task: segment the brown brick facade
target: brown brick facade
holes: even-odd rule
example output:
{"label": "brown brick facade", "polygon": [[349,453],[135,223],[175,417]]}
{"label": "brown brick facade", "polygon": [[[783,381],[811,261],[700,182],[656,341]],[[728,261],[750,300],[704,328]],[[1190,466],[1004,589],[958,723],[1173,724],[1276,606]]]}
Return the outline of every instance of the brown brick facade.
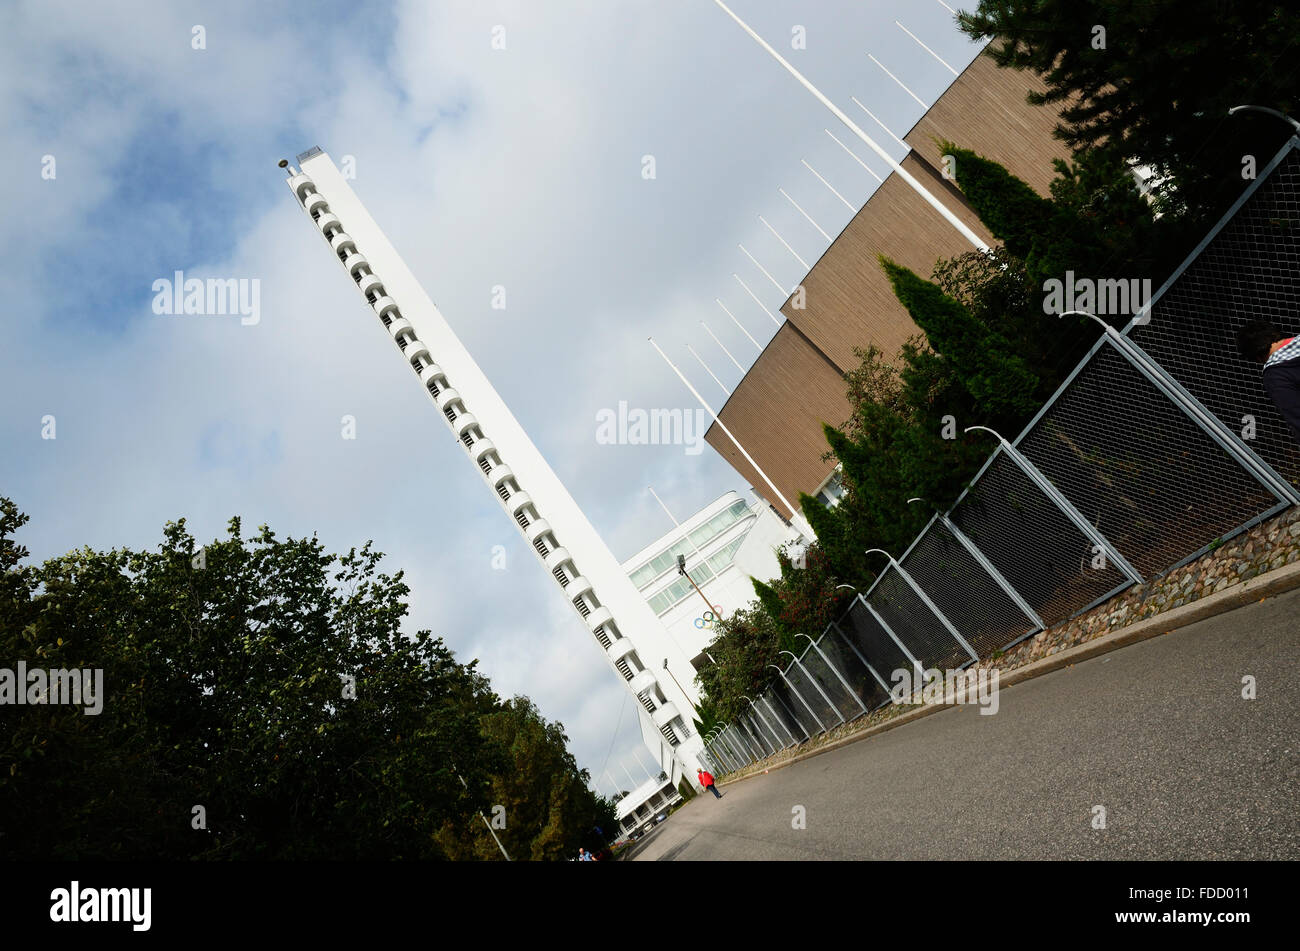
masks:
{"label": "brown brick facade", "polygon": [[[795,310],[788,299],[781,309],[787,320],[747,373],[720,412],[720,418],[795,506],[799,492],[814,492],[834,467],[820,458],[828,450],[820,424],[840,425],[849,415],[843,373],[859,365],[852,350],[874,344],[891,357],[909,337],[920,332],[896,298],[876,259],[882,254],[927,277],[937,260],[970,251],[971,245],[897,174],[888,176],[804,278],[805,308]],[[1052,159],[1069,153],[1051,134],[1059,115],[1053,108],[1027,105],[1025,93],[1043,88],[1034,74],[998,69],[988,57],[978,55],[903,139],[913,148],[901,165],[988,243],[996,243],[955,188],[939,174],[942,159],[935,139],[947,139],[999,162],[1044,195],[1053,176]],[[715,423],[705,437],[757,491],[787,517],[787,512]]]}

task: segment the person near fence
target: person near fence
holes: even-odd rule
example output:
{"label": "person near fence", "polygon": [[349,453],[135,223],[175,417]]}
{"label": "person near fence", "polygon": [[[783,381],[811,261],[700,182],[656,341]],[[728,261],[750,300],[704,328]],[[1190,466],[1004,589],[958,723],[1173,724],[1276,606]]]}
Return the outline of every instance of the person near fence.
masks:
{"label": "person near fence", "polygon": [[1266,319],[1251,320],[1237,334],[1238,348],[1243,357],[1254,362],[1263,363],[1263,387],[1279,411],[1291,427],[1296,438],[1300,442],[1300,336],[1287,336]]}
{"label": "person near fence", "polygon": [[701,767],[697,774],[697,778],[702,787],[707,790],[711,791],[716,798],[722,798],[715,785],[715,780],[713,776]]}

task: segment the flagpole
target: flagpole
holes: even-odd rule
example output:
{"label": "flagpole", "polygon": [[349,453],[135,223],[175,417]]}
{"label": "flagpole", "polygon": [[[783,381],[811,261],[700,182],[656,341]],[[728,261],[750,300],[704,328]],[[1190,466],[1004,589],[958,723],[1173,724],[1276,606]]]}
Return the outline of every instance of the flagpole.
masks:
{"label": "flagpole", "polygon": [[792,524],[810,541],[816,540],[817,536],[800,512],[790,503],[752,457],[739,442],[697,390],[652,339],[648,338],[652,346],[689,390],[723,432],[737,448],[747,462],[751,465],[790,513]]}
{"label": "flagpole", "polygon": [[896,173],[970,242],[977,249],[988,253],[989,247],[974,232],[872,139],[841,110],[720,0],[714,2],[785,68],[799,82],[831,111]]}

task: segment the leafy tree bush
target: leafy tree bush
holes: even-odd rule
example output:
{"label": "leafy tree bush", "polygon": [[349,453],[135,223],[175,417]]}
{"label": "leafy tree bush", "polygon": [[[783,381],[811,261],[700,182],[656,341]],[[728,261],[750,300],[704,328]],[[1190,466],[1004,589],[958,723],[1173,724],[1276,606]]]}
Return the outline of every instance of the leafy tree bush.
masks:
{"label": "leafy tree bush", "polygon": [[766,666],[780,661],[779,651],[793,647],[789,638],[781,634],[772,616],[756,602],[746,609],[740,609],[717,623],[717,634],[708,649],[715,661],[697,673],[697,680],[721,721],[728,721],[749,708],[744,695],[752,696],[764,686],[772,672]]}
{"label": "leafy tree bush", "polygon": [[[502,705],[473,663],[461,664],[431,632],[401,633],[408,590],[401,577],[377,570],[382,556],[369,545],[341,556],[326,553],[316,539],[279,539],[266,527],[247,540],[234,518],[227,537],[199,549],[182,521],[168,524],[157,552],[77,550],[32,567],[12,535],[27,521],[10,500],[0,498],[0,657],[11,670],[23,659],[31,669],[103,669],[103,712],[88,716],[80,705],[6,705],[0,725],[0,855],[9,858],[104,859],[337,859],[445,858],[443,829],[471,825],[491,804],[500,777],[519,768],[518,749],[499,719],[519,715],[521,700]],[[547,728],[548,758],[529,768],[533,779],[552,768],[562,773],[539,847],[522,855],[551,858],[603,814],[592,793],[574,788],[573,769],[553,748],[564,739],[557,724]]]}
{"label": "leafy tree bush", "polygon": [[1012,419],[1032,413],[1037,407],[1036,393],[1038,381],[1024,359],[1003,333],[978,319],[964,305],[945,294],[934,284],[921,278],[908,269],[882,257],[881,263],[892,284],[895,294],[918,326],[924,331],[931,347],[944,358],[958,383],[969,393],[971,405],[988,417],[997,420]]}
{"label": "leafy tree bush", "polygon": [[1212,0],[1104,0],[1087,4],[1066,0],[981,0],[973,12],[957,14],[958,26],[972,38],[993,40],[986,51],[1000,67],[1031,70],[1044,80],[1048,92],[1028,94],[1031,104],[1054,103],[1064,108],[1056,133],[1075,153],[1103,147],[1116,156],[1152,166],[1168,180],[1155,189],[1164,214],[1187,220],[1180,258],[1243,188],[1243,156],[1254,155],[1261,168],[1291,133],[1286,125],[1271,117],[1243,114],[1229,118],[1226,110],[1239,104],[1255,104],[1295,113],[1295,41],[1300,32],[1300,9],[1285,3],[1230,4]]}
{"label": "leafy tree bush", "polygon": [[809,646],[802,633],[816,639],[841,612],[852,593],[836,588],[840,581],[826,552],[816,543],[800,553],[778,551],[781,574],[769,584],[753,578],[757,600],[718,623],[717,634],[707,650],[715,661],[696,674],[705,698],[700,708],[711,710],[714,723],[724,722],[749,709],[745,696],[755,697],[776,674],[767,665],[785,666],[789,660],[779,655],[782,650],[798,655]]}
{"label": "leafy tree bush", "polygon": [[1011,256],[1023,259],[1031,283],[1039,289],[1040,311],[1044,283],[1050,279],[1064,279],[1067,269],[1082,277],[1099,278],[1151,279],[1156,285],[1182,261],[1183,254],[1170,240],[1170,234],[1182,228],[1174,219],[1156,219],[1153,208],[1142,196],[1128,166],[1113,149],[1094,148],[1078,152],[1071,161],[1053,160],[1056,175],[1050,186],[1051,198],[1044,198],[1000,164],[951,142],[940,142],[941,150],[954,156],[955,181],[982,220]]}
{"label": "leafy tree bush", "polygon": [[496,823],[493,829],[512,859],[564,860],[573,856],[581,846],[598,851],[618,828],[614,804],[588,790],[589,773],[580,769],[567,747],[567,737],[560,722],[547,722],[531,699],[519,695],[482,717],[482,734],[496,746],[506,751],[506,768],[495,773],[488,786],[493,811],[480,822],[448,821],[438,839],[451,858],[489,860],[503,858],[486,824]]}

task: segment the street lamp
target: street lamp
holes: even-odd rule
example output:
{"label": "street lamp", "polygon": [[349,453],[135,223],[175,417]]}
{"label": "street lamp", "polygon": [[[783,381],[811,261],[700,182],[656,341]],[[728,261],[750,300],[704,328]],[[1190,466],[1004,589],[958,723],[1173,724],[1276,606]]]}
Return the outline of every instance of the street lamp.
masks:
{"label": "street lamp", "polygon": [[[683,695],[689,700],[689,696],[668,666],[668,660],[665,656],[663,665],[663,669],[668,672]],[[700,714],[697,706],[692,703],[691,706],[697,718]]]}
{"label": "street lamp", "polygon": [[715,610],[715,606],[710,603],[700,588],[690,576],[686,570],[685,557],[683,554],[677,554],[677,567],[680,575],[686,578],[690,582],[692,586],[706,603],[708,609],[706,613],[715,613],[720,620],[722,615],[720,610]]}

